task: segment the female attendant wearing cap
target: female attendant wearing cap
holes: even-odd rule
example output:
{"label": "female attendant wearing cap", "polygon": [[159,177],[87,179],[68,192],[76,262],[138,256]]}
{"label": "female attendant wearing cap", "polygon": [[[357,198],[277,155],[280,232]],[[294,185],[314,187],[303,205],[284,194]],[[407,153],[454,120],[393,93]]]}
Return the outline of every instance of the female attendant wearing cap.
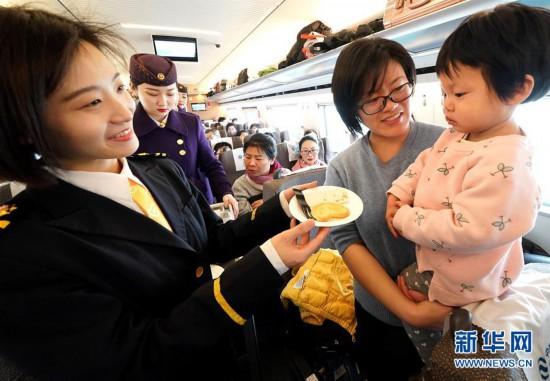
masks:
{"label": "female attendant wearing cap", "polygon": [[186,112],[187,111],[188,91],[186,87],[183,84],[177,83],[178,95],[179,95],[177,105],[176,111],[182,112]]}
{"label": "female attendant wearing cap", "polygon": [[214,203],[214,195],[218,201],[222,200],[226,206],[231,205],[236,215],[238,211],[238,204],[232,193],[231,184],[228,180],[222,165],[214,156],[210,145],[207,140],[199,117],[191,113],[174,111],[178,98],[177,78],[176,67],[172,61],[164,57],[148,54],[136,54],[131,57],[129,70],[130,74],[131,85],[137,93],[140,102],[137,106],[133,119],[134,130],[139,140],[138,153],[166,153],[168,157],[177,162],[182,168],[189,179],[203,194],[210,204]]}
{"label": "female attendant wearing cap", "polygon": [[[262,311],[265,301],[279,300],[283,272],[304,262],[326,235],[326,230],[308,240],[313,220],[283,232],[290,222],[282,206],[293,194],[292,189],[268,201],[254,213],[223,224],[176,163],[163,157],[147,156],[129,157],[139,146],[132,128],[134,105],[109,55],[124,59],[117,50],[122,42],[104,27],[28,8],[0,6],[0,36],[6,37],[3,47],[12,53],[0,55],[0,72],[13,74],[0,77],[0,178],[24,182],[28,188],[0,208],[0,357],[37,380],[131,381],[236,379],[229,337],[252,315]],[[244,258],[226,269],[219,279],[211,280],[210,261],[225,262],[242,254]]]}

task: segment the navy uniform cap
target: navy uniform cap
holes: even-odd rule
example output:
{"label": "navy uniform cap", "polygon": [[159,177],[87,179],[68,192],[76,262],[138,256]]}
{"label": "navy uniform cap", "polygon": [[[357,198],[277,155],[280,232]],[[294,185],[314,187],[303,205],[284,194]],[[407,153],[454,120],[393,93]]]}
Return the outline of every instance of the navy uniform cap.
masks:
{"label": "navy uniform cap", "polygon": [[155,86],[167,86],[177,82],[177,73],[175,64],[170,59],[160,56],[149,54],[139,53],[141,54],[134,54],[130,59],[129,71],[131,82],[136,86],[145,83]]}
{"label": "navy uniform cap", "polygon": [[182,85],[184,84],[178,83],[177,84],[178,92],[183,93],[188,93],[186,86]]}

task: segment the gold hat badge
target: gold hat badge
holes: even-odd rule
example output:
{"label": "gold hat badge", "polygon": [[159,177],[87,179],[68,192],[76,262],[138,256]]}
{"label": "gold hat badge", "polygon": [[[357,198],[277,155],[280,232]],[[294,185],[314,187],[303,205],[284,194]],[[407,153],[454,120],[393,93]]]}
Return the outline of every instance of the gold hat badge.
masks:
{"label": "gold hat badge", "polygon": [[161,80],[161,81],[165,79],[165,75],[162,73],[158,73],[157,76],[158,79]]}

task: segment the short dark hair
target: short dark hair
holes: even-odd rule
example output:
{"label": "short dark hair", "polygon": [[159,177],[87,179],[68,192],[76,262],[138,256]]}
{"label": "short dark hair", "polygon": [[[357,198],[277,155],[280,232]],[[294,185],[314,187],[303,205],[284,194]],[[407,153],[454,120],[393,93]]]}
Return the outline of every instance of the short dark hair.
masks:
{"label": "short dark hair", "polygon": [[215,152],[219,151],[217,150],[223,147],[229,147],[227,148],[232,149],[232,147],[230,143],[222,141],[223,142],[219,142],[214,145],[213,150]]}
{"label": "short dark hair", "polygon": [[265,152],[266,156],[271,160],[276,158],[277,153],[276,142],[272,137],[262,133],[257,133],[252,135],[245,141],[243,151],[245,154],[248,147],[255,147],[260,149]]}
{"label": "short dark hair", "polygon": [[298,146],[299,146],[299,150],[301,150],[303,143],[307,141],[311,141],[319,145],[319,143],[317,139],[314,136],[310,135],[304,135],[300,140]]}
{"label": "short dark hair", "polygon": [[405,48],[397,42],[380,38],[367,38],[354,41],[344,48],[339,55],[334,70],[332,80],[332,90],[334,103],[344,123],[353,136],[362,133],[360,121],[358,104],[365,93],[372,93],[376,91],[384,77],[388,65],[391,60],[395,61],[401,65],[409,82],[414,85],[416,81],[416,72],[413,60]]}
{"label": "short dark hair", "polygon": [[34,9],[24,6],[0,7],[0,39],[2,50],[0,57],[0,133],[0,178],[19,181],[32,187],[43,186],[54,183],[56,179],[46,168],[58,166],[58,161],[50,143],[45,135],[44,115],[47,98],[57,89],[64,78],[82,42],[87,42],[100,50],[109,57],[117,60],[122,68],[126,66],[124,56],[116,45],[128,43],[103,25],[71,19],[42,10]]}
{"label": "short dark hair", "polygon": [[488,86],[493,89],[501,100],[506,100],[513,96],[516,90],[523,85],[526,74],[532,75],[535,81],[533,91],[524,103],[538,99],[547,93],[550,87],[550,11],[543,8],[531,7],[521,4],[513,3],[498,6],[490,11],[476,13],[465,20],[445,41],[439,53],[436,63],[436,71],[438,75],[444,74],[452,78],[453,74],[459,64],[481,69],[482,74]]}

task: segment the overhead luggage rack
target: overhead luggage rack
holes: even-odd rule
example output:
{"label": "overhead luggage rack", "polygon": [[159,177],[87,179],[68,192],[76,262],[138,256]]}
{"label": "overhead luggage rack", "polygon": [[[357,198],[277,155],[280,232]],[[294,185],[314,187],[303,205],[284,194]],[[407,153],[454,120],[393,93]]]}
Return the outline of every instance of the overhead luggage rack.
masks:
{"label": "overhead luggage rack", "polygon": [[[458,25],[461,21],[471,14],[481,11],[491,9],[497,5],[512,2],[509,0],[469,0],[451,6],[425,16],[373,34],[364,38],[379,37],[394,40],[402,44],[411,54],[415,62],[416,67],[420,70],[434,66],[439,49],[445,39]],[[326,87],[331,83],[333,70],[340,52],[346,45],[303,61],[223,92],[213,95],[208,99],[221,104],[269,96],[280,95],[290,92],[296,92],[302,89],[306,91],[317,88]],[[528,5],[550,8],[550,0],[522,0],[518,2]]]}

